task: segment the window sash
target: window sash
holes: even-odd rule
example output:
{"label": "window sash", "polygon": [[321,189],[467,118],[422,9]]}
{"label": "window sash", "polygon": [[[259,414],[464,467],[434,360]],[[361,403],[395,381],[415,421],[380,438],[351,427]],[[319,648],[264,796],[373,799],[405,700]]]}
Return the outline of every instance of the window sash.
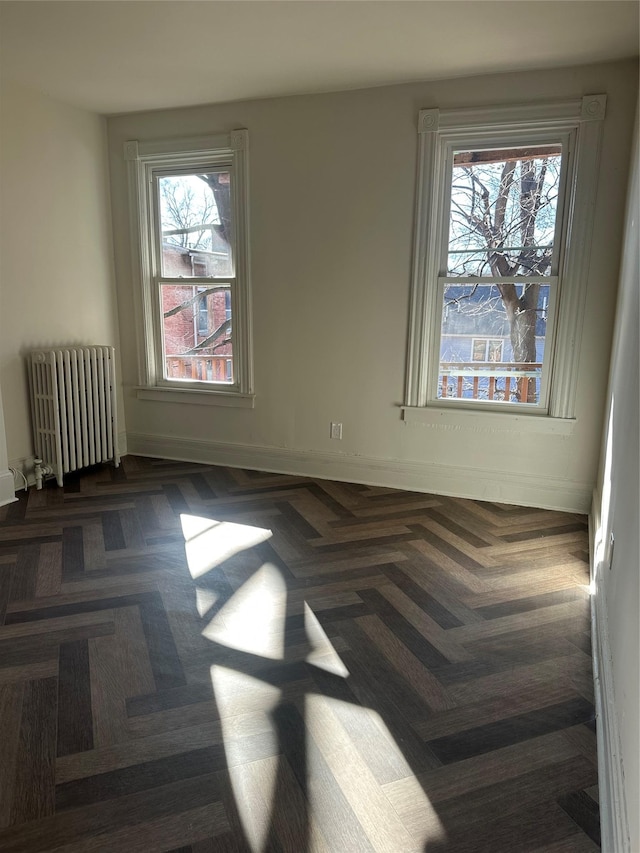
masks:
{"label": "window sash", "polygon": [[[456,139],[442,142],[442,189],[443,209],[438,212],[440,243],[440,252],[439,275],[446,278],[448,270],[450,218],[451,214],[451,189],[455,154],[461,150],[478,151],[486,150],[540,147],[544,145],[560,144],[562,151],[552,257],[549,274],[544,276],[504,277],[504,281],[514,281],[518,278],[525,278],[529,281],[533,281],[537,278],[548,280],[559,275],[562,244],[565,231],[565,201],[568,183],[568,176],[573,165],[572,150],[575,146],[574,133],[538,134],[532,132],[525,135],[522,131],[515,133],[507,133],[496,138],[501,140],[501,144],[478,143],[476,136],[461,136]],[[492,276],[472,276],[482,281],[491,280]]]}
{"label": "window sash", "polygon": [[[153,275],[157,278],[172,278],[168,276],[163,276],[162,227],[162,221],[160,209],[160,181],[162,177],[189,176],[195,172],[208,173],[230,173],[232,191],[230,200],[231,210],[231,232],[229,236],[229,245],[231,253],[231,272],[230,277],[235,277],[236,269],[236,259],[235,224],[237,213],[233,189],[235,178],[233,164],[227,165],[223,168],[208,168],[203,162],[202,167],[192,166],[188,169],[153,169],[149,186],[151,196],[149,209],[152,217],[151,226],[153,235],[152,260]],[[210,278],[227,278],[227,276],[213,276]],[[191,276],[188,281],[193,281],[197,277]]]}
{"label": "window sash", "polygon": [[[222,387],[236,391],[240,391],[237,367],[237,361],[234,324],[237,283],[235,278],[201,278],[197,279],[185,278],[179,279],[166,277],[156,279],[155,283],[157,310],[157,321],[159,332],[156,339],[156,359],[158,367],[156,382],[158,387],[184,387],[187,382],[190,387],[201,389]],[[202,358],[222,358],[233,361],[235,381],[230,383],[225,380],[205,379],[194,379],[188,380],[172,378],[167,376],[167,358],[172,357],[166,351],[165,328],[162,301],[162,288],[170,285],[179,285],[187,287],[217,287],[221,285],[228,285],[228,291],[231,296],[231,317],[227,317],[225,312],[225,320],[231,320],[232,326],[232,354],[222,354],[218,355],[202,354]],[[199,323],[197,317],[199,302],[202,294],[198,294],[198,299],[193,303],[194,315],[194,323]]]}
{"label": "window sash", "polygon": [[[447,398],[438,396],[441,359],[440,361],[442,334],[441,322],[444,303],[444,291],[446,284],[451,283],[450,279],[443,277],[438,279],[436,294],[436,303],[440,309],[433,321],[435,332],[432,337],[432,349],[428,355],[429,367],[427,392],[429,401],[438,406],[455,408],[470,407],[498,411],[509,410],[515,412],[537,412],[543,414],[548,414],[553,359],[555,348],[556,315],[558,302],[558,288],[553,286],[549,287],[549,302],[547,306],[547,321],[542,362],[538,403],[497,401],[463,398]],[[490,281],[482,279],[481,285],[499,283],[501,279]],[[540,280],[546,285],[558,282],[556,277],[550,283],[549,279]],[[492,337],[478,332],[474,337],[479,338],[488,338]],[[469,361],[469,373],[474,371],[474,363]],[[475,278],[471,281],[467,280],[463,283],[476,284]],[[511,283],[513,279],[506,279],[507,282]]]}

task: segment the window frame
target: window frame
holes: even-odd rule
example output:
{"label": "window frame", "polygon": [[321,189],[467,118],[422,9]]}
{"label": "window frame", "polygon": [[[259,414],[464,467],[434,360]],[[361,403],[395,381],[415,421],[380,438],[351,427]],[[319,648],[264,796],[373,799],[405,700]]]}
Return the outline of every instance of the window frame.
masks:
{"label": "window frame", "polygon": [[[473,365],[473,362],[493,362],[497,364],[503,363],[503,359],[504,341],[500,338],[483,335],[479,335],[471,338],[471,351],[472,355],[470,364]],[[490,359],[489,356],[491,348],[491,344],[499,344],[500,359]],[[483,358],[474,358],[478,343],[483,343]]]}
{"label": "window frame", "polygon": [[[198,295],[197,308],[197,320],[196,324],[197,328],[197,335],[200,337],[204,337],[207,335],[209,326],[208,325],[209,310],[208,305],[208,298],[206,294],[201,293]],[[203,316],[204,318],[204,325],[203,322]]]}
{"label": "window frame", "polygon": [[[138,361],[138,398],[224,405],[254,406],[248,199],[248,130],[238,129],[229,133],[185,139],[142,142],[130,140],[125,143],[124,154],[128,169],[134,281]],[[163,276],[161,267],[162,259],[158,247],[157,223],[159,219],[156,187],[158,179],[163,173],[191,173],[209,169],[227,169],[231,174],[231,196],[234,274],[230,276],[176,278]],[[164,377],[160,287],[173,282],[196,286],[211,286],[212,281],[223,283],[232,282],[231,291],[233,326],[233,355],[235,374],[234,383],[216,383],[200,380],[172,380]]]}
{"label": "window frame", "polygon": [[[416,410],[431,411],[433,417],[445,411],[454,411],[463,419],[465,414],[484,412],[507,416],[565,419],[574,419],[578,364],[589,260],[588,248],[592,230],[601,132],[606,106],[606,95],[598,94],[571,101],[520,106],[513,105],[455,110],[426,109],[420,111],[418,123],[419,145],[416,208],[404,419],[416,420]],[[555,313],[555,328],[552,332],[546,370],[552,373],[542,405],[524,403],[508,404],[466,399],[443,399],[437,397],[437,387],[443,282],[448,270],[442,268],[448,234],[452,150],[544,144],[546,140],[563,144],[564,193],[558,204],[564,204],[564,215],[555,232],[563,235],[558,250],[558,267],[547,280],[557,280],[557,287],[551,287],[548,310]]]}

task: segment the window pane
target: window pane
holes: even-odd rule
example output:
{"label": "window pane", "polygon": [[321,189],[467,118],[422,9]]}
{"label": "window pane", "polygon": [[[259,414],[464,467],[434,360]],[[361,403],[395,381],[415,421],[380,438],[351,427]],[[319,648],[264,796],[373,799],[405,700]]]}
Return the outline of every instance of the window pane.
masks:
{"label": "window pane", "polygon": [[515,403],[539,403],[550,287],[543,284],[506,284],[445,285],[440,340],[440,365],[437,398],[460,398]]}
{"label": "window pane", "polygon": [[165,378],[177,380],[196,380],[208,382],[230,384],[234,382],[231,307],[227,308],[227,295],[231,293],[229,285],[196,286],[187,284],[161,284],[161,298],[163,333],[163,357]]}
{"label": "window pane", "polygon": [[508,149],[457,152],[454,156],[452,175],[447,272],[448,276],[550,276],[555,231],[561,163],[561,145]]}
{"label": "window pane", "polygon": [[158,178],[162,255],[162,277],[223,277],[233,275],[231,203],[231,173],[226,171],[199,174],[166,176]]}

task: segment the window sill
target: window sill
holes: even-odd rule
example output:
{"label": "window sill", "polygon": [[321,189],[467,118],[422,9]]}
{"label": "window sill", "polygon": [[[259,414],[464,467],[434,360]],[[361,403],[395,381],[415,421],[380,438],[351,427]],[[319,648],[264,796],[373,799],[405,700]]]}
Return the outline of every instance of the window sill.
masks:
{"label": "window sill", "polygon": [[136,392],[137,399],[163,402],[243,408],[254,409],[255,395],[236,392],[207,390],[195,390],[191,388],[147,387],[137,387]]}
{"label": "window sill", "polygon": [[471,431],[494,432],[536,433],[572,436],[577,419],[557,418],[544,415],[524,414],[515,414],[511,412],[497,412],[461,410],[454,410],[448,407],[417,407],[401,406],[402,420],[406,423],[451,430],[466,429]]}

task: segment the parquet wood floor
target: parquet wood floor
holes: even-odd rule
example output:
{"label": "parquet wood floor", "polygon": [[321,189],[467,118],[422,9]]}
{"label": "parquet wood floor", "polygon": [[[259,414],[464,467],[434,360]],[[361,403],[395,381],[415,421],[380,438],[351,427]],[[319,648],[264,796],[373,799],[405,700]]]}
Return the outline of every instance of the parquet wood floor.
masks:
{"label": "parquet wood floor", "polygon": [[599,850],[596,755],[590,641],[586,518],[580,516],[294,477],[129,457],[117,471],[103,466],[68,478],[63,490],[51,484],[0,510],[0,851],[91,851],[201,853],[231,851],[437,853],[576,853]]}

